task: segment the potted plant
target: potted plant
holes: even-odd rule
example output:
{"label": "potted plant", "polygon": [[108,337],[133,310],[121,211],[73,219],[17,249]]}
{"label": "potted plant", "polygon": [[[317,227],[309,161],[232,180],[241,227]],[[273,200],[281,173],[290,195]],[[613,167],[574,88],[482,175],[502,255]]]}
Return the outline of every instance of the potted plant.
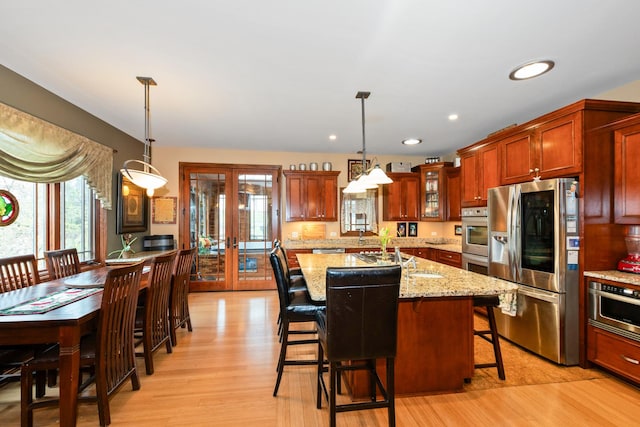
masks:
{"label": "potted plant", "polygon": [[131,233],[125,234],[120,235],[122,245],[122,249],[116,250],[109,253],[108,256],[118,253],[118,259],[123,258],[129,258],[131,254],[136,252],[131,248],[131,244],[137,240],[137,237],[133,237]]}
{"label": "potted plant", "polygon": [[381,249],[381,255],[382,259],[387,259],[388,256],[387,251],[387,246],[391,239],[390,231],[389,231],[388,227],[384,227],[379,230],[379,237]]}

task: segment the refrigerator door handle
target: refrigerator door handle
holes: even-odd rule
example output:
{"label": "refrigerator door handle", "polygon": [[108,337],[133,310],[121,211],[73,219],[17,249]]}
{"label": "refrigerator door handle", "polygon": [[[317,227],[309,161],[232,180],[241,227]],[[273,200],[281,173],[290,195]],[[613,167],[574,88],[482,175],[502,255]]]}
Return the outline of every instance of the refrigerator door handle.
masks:
{"label": "refrigerator door handle", "polygon": [[522,286],[518,286],[517,294],[521,295],[526,296],[540,300],[556,304],[559,302],[559,295],[555,293],[547,291],[537,290]]}
{"label": "refrigerator door handle", "polygon": [[512,249],[513,256],[512,258],[513,262],[514,276],[519,283],[522,279],[521,256],[521,240],[520,236],[521,226],[521,196],[522,190],[520,185],[515,185],[514,188],[512,203],[512,228],[511,232],[512,238]]}

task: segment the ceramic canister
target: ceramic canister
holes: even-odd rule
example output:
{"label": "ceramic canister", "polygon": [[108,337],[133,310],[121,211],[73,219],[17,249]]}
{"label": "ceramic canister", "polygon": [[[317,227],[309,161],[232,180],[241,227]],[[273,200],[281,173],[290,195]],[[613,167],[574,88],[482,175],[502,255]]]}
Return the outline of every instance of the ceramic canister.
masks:
{"label": "ceramic canister", "polygon": [[314,162],[313,162],[309,164],[309,169],[312,171],[317,171],[318,169],[318,163]]}
{"label": "ceramic canister", "polygon": [[307,169],[307,167],[305,163],[300,163],[298,166],[299,170],[303,171]]}
{"label": "ceramic canister", "polygon": [[330,162],[323,162],[322,167],[323,171],[331,171],[332,169],[332,163]]}

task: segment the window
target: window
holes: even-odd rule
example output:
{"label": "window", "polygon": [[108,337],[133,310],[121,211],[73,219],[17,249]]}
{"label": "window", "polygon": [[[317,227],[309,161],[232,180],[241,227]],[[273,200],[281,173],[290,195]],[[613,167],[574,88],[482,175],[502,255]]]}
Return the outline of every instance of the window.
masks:
{"label": "window", "polygon": [[19,215],[15,222],[1,229],[0,257],[6,257],[34,253],[39,261],[39,267],[44,269],[44,250],[76,247],[81,261],[91,260],[95,258],[95,240],[96,206],[94,194],[87,184],[86,179],[82,176],[60,184],[38,184],[16,180],[0,176],[0,187],[12,193],[17,198],[19,205]]}
{"label": "window", "polygon": [[377,233],[377,215],[378,197],[377,199],[378,189],[372,189],[362,193],[345,193],[341,192],[341,235],[345,236],[354,235],[371,235]]}

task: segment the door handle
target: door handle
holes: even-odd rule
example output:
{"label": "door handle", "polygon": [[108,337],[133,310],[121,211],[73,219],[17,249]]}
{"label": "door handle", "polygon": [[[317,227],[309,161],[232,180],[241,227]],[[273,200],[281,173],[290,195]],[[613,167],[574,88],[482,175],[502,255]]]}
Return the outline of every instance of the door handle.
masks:
{"label": "door handle", "polygon": [[229,248],[230,246],[230,237],[227,237],[226,240],[226,247]]}
{"label": "door handle", "polygon": [[233,239],[233,248],[236,249],[237,247],[237,239],[235,236]]}

